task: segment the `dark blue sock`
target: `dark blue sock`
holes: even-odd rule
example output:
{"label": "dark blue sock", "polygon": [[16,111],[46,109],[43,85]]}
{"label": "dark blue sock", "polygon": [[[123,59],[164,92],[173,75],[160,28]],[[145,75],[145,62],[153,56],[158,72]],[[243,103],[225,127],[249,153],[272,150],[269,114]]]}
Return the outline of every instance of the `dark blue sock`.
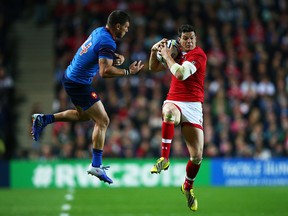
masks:
{"label": "dark blue sock", "polygon": [[55,122],[55,118],[53,114],[49,114],[45,115],[45,116],[44,120],[46,124],[49,124]]}
{"label": "dark blue sock", "polygon": [[92,166],[95,167],[100,167],[102,164],[102,156],[103,150],[93,149],[92,150]]}

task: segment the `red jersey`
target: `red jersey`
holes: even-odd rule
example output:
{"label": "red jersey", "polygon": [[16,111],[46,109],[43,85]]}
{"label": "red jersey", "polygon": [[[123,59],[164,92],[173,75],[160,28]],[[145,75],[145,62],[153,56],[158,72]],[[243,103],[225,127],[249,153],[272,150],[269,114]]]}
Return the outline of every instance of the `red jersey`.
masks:
{"label": "red jersey", "polygon": [[200,47],[196,46],[194,49],[185,54],[181,57],[180,64],[181,64],[185,61],[189,61],[196,67],[197,71],[193,74],[189,76],[186,80],[181,81],[172,76],[172,78],[169,91],[167,96],[167,100],[170,100],[186,102],[204,102],[204,84],[206,69],[207,56],[204,52]]}

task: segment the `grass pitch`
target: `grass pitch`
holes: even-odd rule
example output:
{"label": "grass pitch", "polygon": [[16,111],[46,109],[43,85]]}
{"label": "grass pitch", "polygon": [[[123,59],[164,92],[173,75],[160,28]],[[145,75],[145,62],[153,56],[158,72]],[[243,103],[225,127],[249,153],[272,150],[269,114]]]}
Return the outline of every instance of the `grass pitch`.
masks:
{"label": "grass pitch", "polygon": [[164,187],[154,188],[119,188],[105,187],[106,188],[73,189],[75,190],[63,189],[0,189],[0,215],[11,216],[58,216],[93,216],[91,215],[103,216],[181,216],[193,214],[199,216],[279,216],[287,215],[288,207],[287,201],[288,187],[201,187],[195,188],[195,192],[198,198],[199,210],[195,212],[190,211],[186,205],[186,201],[179,188],[168,188]]}

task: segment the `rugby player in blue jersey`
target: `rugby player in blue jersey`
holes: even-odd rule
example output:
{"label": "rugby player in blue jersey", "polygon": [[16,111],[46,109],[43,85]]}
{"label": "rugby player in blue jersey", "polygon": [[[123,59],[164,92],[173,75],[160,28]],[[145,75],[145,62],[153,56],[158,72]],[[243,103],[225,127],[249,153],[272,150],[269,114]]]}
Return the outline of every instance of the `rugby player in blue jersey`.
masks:
{"label": "rugby player in blue jersey", "polygon": [[62,81],[64,87],[76,108],[53,114],[32,114],[33,123],[32,128],[32,136],[35,141],[39,140],[40,135],[45,126],[54,122],[61,122],[84,121],[92,120],[95,124],[92,135],[92,142],[93,146],[92,153],[92,162],[89,166],[87,172],[97,177],[101,180],[110,184],[114,182],[107,175],[105,171],[109,166],[102,166],[102,156],[106,131],[109,124],[109,118],[103,105],[92,84],[93,77],[98,74],[104,78],[118,77],[136,74],[145,66],[139,61],[134,62],[126,69],[122,69],[115,67],[121,65],[125,59],[122,55],[115,53],[116,47],[116,40],[123,38],[128,31],[130,24],[130,18],[128,14],[123,11],[116,10],[109,15],[106,26],[96,28],[78,50],[69,66],[68,66]]}

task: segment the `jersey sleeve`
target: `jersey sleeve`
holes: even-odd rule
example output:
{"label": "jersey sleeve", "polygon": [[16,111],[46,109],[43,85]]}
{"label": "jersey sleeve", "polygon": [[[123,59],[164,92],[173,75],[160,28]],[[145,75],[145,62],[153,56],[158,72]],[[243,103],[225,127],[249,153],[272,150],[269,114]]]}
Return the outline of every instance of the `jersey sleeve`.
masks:
{"label": "jersey sleeve", "polygon": [[113,60],[114,58],[115,49],[111,46],[105,45],[106,46],[101,46],[99,49],[99,58],[105,58]]}
{"label": "jersey sleeve", "polygon": [[113,60],[115,55],[116,45],[116,43],[112,40],[109,38],[104,36],[102,39],[102,40],[99,47],[99,58],[105,58]]}

